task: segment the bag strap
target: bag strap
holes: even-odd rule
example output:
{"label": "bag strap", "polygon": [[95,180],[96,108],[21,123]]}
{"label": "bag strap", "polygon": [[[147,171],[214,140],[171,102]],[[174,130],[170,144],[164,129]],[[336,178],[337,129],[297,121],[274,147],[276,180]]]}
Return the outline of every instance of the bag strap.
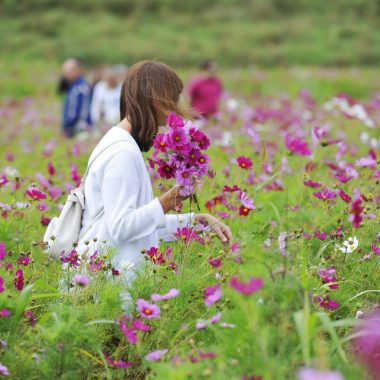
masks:
{"label": "bag strap", "polygon": [[101,150],[89,163],[86,169],[85,173],[82,178],[81,181],[80,185],[83,186],[84,184],[90,169],[92,165],[99,156],[111,147],[116,144],[124,141],[129,142],[129,140],[125,139],[124,139],[113,142]]}

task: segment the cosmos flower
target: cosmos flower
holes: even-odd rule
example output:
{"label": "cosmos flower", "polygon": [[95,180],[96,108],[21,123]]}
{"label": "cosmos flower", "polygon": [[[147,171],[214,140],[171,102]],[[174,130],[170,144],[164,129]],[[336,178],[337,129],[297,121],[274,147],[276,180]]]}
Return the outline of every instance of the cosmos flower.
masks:
{"label": "cosmos flower", "polygon": [[352,198],[346,193],[342,190],[339,190],[338,194],[339,196],[344,202],[349,203],[351,202]]}
{"label": "cosmos flower", "polygon": [[64,251],[61,252],[60,257],[61,262],[64,263],[68,264],[70,266],[74,267],[78,267],[80,264],[80,259],[79,255],[75,249],[72,249],[66,256]]}
{"label": "cosmos flower", "polygon": [[133,328],[128,327],[123,320],[120,320],[119,322],[119,326],[122,333],[127,339],[130,344],[135,345],[137,342],[137,336]]}
{"label": "cosmos flower", "polygon": [[248,170],[252,168],[252,162],[250,158],[243,156],[238,156],[236,160],[239,167],[243,169]]}
{"label": "cosmos flower", "polygon": [[339,303],[335,300],[331,299],[328,297],[315,296],[315,300],[321,307],[326,309],[329,310],[334,310],[340,307]]}
{"label": "cosmos flower", "polygon": [[287,134],[285,137],[285,145],[288,150],[293,154],[304,156],[310,156],[312,153],[306,142],[304,142],[297,138],[291,136],[291,135]]}
{"label": "cosmos flower", "polygon": [[89,277],[85,276],[87,275],[80,274],[76,274],[73,278],[73,283],[81,287],[87,287],[85,286],[89,285],[90,281]]}
{"label": "cosmos flower", "polygon": [[314,196],[324,201],[329,201],[335,199],[337,195],[335,194],[337,193],[327,188],[326,188],[321,191],[317,192],[314,193]]}
{"label": "cosmos flower", "polygon": [[207,287],[205,291],[204,292],[204,299],[206,306],[210,306],[214,304],[218,301],[220,300],[223,295],[223,291],[221,290],[221,286],[222,285],[218,284],[213,287],[211,286]]}
{"label": "cosmos flower", "polygon": [[318,238],[319,240],[324,241],[325,241],[327,237],[327,233],[322,233],[318,228],[318,230],[314,232],[314,236]]}
{"label": "cosmos flower", "polygon": [[21,265],[28,266],[30,262],[30,257],[26,255],[22,255],[18,258],[17,263]]}
{"label": "cosmos flower", "polygon": [[110,357],[104,352],[103,353],[103,354],[108,364],[113,367],[126,369],[131,367],[132,365],[133,367],[133,363],[120,360],[115,360]]}
{"label": "cosmos flower", "polygon": [[0,242],[0,260],[4,260],[4,259],[6,255],[6,247],[4,242]]}
{"label": "cosmos flower", "polygon": [[344,380],[344,378],[339,372],[333,371],[322,371],[307,367],[303,367],[298,370],[297,376],[298,374],[298,380]]}
{"label": "cosmos flower", "polygon": [[263,281],[261,278],[257,278],[251,277],[248,283],[242,282],[238,280],[236,276],[233,276],[230,281],[230,287],[242,294],[248,296],[255,292],[256,292],[261,289],[263,285]]}
{"label": "cosmos flower", "polygon": [[318,271],[320,277],[323,282],[324,283],[328,284],[329,288],[332,290],[337,289],[339,286],[336,279],[334,275],[335,275],[336,271],[335,267],[329,267],[331,268],[323,269],[319,269],[319,273]]}
{"label": "cosmos flower", "polygon": [[191,227],[185,227],[181,228],[177,228],[176,237],[181,240],[186,244],[188,244],[192,241],[195,240],[201,243],[202,243],[202,239],[199,237],[195,229]]}
{"label": "cosmos flower", "polygon": [[371,243],[371,251],[377,255],[379,255],[380,257],[380,247],[375,244],[376,243]]}
{"label": "cosmos flower", "polygon": [[156,318],[154,319],[159,319],[160,317],[160,309],[157,305],[148,303],[146,300],[142,299],[138,299],[137,304],[137,310],[142,317],[149,319]]}
{"label": "cosmos flower", "polygon": [[21,291],[23,289],[24,285],[24,275],[22,270],[20,269],[18,269],[15,274],[14,280],[14,284],[17,290]]}
{"label": "cosmos flower", "polygon": [[208,263],[212,266],[216,268],[220,267],[222,263],[222,260],[219,258],[209,258],[208,261]]}
{"label": "cosmos flower", "polygon": [[134,320],[132,323],[132,328],[135,330],[146,332],[151,330],[151,327],[140,320]]}
{"label": "cosmos flower", "polygon": [[45,194],[37,189],[36,187],[32,186],[31,187],[30,186],[26,192],[26,196],[27,195],[31,198],[38,201],[44,199],[46,199],[46,194]]}
{"label": "cosmos flower", "polygon": [[378,310],[361,319],[356,331],[358,335],[354,342],[354,352],[359,360],[368,370],[373,376],[373,380],[377,379],[380,372],[380,362],[379,358],[380,348],[380,313]]}
{"label": "cosmos flower", "polygon": [[10,311],[7,309],[0,309],[0,318],[4,317],[8,317],[10,315]]}
{"label": "cosmos flower", "polygon": [[350,237],[345,241],[343,242],[343,246],[339,247],[340,251],[344,253],[351,253],[357,249],[359,242],[357,238],[355,237]]}
{"label": "cosmos flower", "polygon": [[146,254],[154,264],[158,265],[163,264],[165,264],[166,260],[163,252],[161,251],[156,247],[151,247],[145,252]]}
{"label": "cosmos flower", "polygon": [[155,293],[151,295],[151,299],[155,302],[165,300],[171,299],[177,297],[180,293],[180,291],[178,289],[172,288],[166,294],[162,295]]}
{"label": "cosmos flower", "polygon": [[362,202],[361,198],[356,198],[351,204],[351,208],[348,220],[351,222],[354,228],[358,228],[361,226],[363,219],[363,208],[361,204]]}
{"label": "cosmos flower", "polygon": [[36,327],[35,326],[37,322],[37,319],[32,311],[26,311],[24,314],[25,318],[27,319],[27,323],[32,327]]}
{"label": "cosmos flower", "polygon": [[4,281],[3,277],[0,276],[0,293],[4,292],[5,288],[4,287]]}
{"label": "cosmos flower", "polygon": [[318,188],[322,186],[322,184],[321,183],[310,180],[306,180],[303,182],[305,186],[314,188]]}
{"label": "cosmos flower", "polygon": [[145,356],[145,359],[149,361],[159,361],[168,351],[168,349],[163,349],[165,350],[158,350],[151,352]]}
{"label": "cosmos flower", "polygon": [[168,117],[167,119],[167,123],[169,127],[174,128],[183,128],[185,125],[183,118],[176,114],[172,112],[170,112]]}
{"label": "cosmos flower", "polygon": [[10,375],[10,373],[7,367],[1,363],[0,364],[0,374],[5,377],[9,377]]}

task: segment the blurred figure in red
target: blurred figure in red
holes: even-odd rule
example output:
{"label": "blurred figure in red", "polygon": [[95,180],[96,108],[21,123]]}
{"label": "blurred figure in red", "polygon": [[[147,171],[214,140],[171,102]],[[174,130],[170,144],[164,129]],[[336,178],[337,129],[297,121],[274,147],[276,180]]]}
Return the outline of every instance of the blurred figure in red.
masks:
{"label": "blurred figure in red", "polygon": [[217,67],[215,62],[211,60],[206,60],[200,63],[201,75],[196,78],[190,83],[188,91],[190,96],[192,108],[204,118],[208,118],[216,115],[219,109],[219,104],[223,89],[221,81],[216,74]]}

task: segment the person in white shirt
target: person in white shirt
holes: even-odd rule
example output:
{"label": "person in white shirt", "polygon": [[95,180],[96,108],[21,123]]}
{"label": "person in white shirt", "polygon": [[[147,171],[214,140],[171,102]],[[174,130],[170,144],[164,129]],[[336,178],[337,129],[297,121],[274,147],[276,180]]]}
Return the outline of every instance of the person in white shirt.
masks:
{"label": "person in white shirt", "polygon": [[142,154],[151,148],[159,127],[165,125],[168,114],[174,112],[187,118],[189,114],[180,109],[178,103],[183,87],[182,81],[172,69],[165,64],[153,61],[138,62],[128,70],[122,86],[120,107],[121,121],[107,132],[95,148],[90,157],[89,162],[94,161],[89,170],[85,183],[85,207],[77,251],[82,254],[90,255],[104,243],[116,250],[113,264],[118,268],[140,267],[145,260],[141,252],[153,246],[158,247],[160,240],[172,241],[178,227],[186,227],[196,220],[210,226],[224,244],[232,244],[232,235],[230,229],[215,217],[207,214],[168,214],[184,197],[180,196],[180,189],[177,185],[158,198],[154,198],[149,174]]}
{"label": "person in white shirt", "polygon": [[103,79],[96,84],[93,90],[91,105],[91,119],[94,124],[95,125],[101,122],[109,126],[117,124],[120,119],[120,100],[121,84],[119,80],[119,71],[115,66],[104,70]]}

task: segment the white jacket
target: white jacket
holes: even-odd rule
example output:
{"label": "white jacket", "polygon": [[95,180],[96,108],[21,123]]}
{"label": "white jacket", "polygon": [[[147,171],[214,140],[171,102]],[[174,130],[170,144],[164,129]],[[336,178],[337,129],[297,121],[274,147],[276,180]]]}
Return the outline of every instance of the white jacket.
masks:
{"label": "white jacket", "polygon": [[[190,224],[194,214],[179,214],[165,215],[158,198],[153,198],[151,181],[141,152],[136,142],[126,130],[118,127],[113,127],[108,131],[95,148],[90,157],[90,161],[107,146],[116,141],[120,141],[106,150],[97,157],[90,169],[85,182],[85,207],[78,248],[78,252],[90,255],[105,244],[116,249],[117,253],[114,258],[114,266],[119,269],[133,267],[145,261],[141,251],[153,246],[158,247],[159,240],[172,241],[177,228],[181,226],[186,226]],[[91,225],[94,217],[104,206],[104,214]],[[86,240],[91,243],[86,245]]]}

